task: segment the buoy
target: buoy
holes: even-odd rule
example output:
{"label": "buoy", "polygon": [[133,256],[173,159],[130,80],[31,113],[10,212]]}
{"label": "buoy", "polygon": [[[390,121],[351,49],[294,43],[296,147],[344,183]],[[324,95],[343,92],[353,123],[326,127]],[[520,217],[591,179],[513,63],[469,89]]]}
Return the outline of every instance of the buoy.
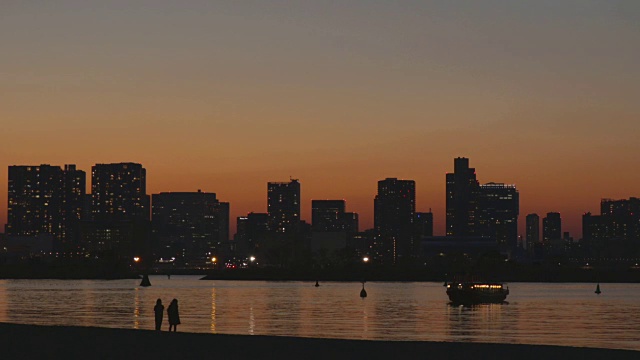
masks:
{"label": "buoy", "polygon": [[318,280],[316,280],[315,287],[319,287],[320,286]]}
{"label": "buoy", "polygon": [[141,280],[140,286],[145,287],[151,286],[151,284],[148,275],[144,274],[146,275],[143,275],[142,282]]}
{"label": "buoy", "polygon": [[595,293],[599,295],[601,292],[600,287],[598,282],[595,292]]}
{"label": "buoy", "polygon": [[362,289],[360,293],[360,297],[363,298],[367,297],[367,293],[364,287],[364,280],[362,283]]}

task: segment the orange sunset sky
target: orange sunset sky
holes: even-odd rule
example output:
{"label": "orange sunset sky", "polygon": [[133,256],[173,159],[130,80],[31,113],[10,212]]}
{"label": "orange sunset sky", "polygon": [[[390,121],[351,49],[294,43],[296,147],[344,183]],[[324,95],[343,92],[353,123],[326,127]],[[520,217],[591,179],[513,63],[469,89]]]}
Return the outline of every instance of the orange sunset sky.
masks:
{"label": "orange sunset sky", "polygon": [[359,212],[361,230],[371,227],[377,181],[390,176],[416,180],[418,211],[434,210],[436,234],[444,234],[445,173],[453,170],[453,157],[468,156],[482,184],[490,181],[516,184],[521,196],[520,227],[522,235],[525,214],[561,211],[564,229],[579,239],[582,212],[599,212],[599,199],[640,197],[640,1],[551,0],[523,1],[212,1],[81,1],[29,2],[9,0],[0,3],[0,225],[7,221],[7,165],[75,164],[89,174],[93,163],[138,162],[146,166],[148,192],[209,190],[231,204],[231,228],[235,231],[235,217],[251,211],[266,212],[266,182],[299,178],[302,185],[302,219],[310,220],[311,199],[346,199],[348,211]]}

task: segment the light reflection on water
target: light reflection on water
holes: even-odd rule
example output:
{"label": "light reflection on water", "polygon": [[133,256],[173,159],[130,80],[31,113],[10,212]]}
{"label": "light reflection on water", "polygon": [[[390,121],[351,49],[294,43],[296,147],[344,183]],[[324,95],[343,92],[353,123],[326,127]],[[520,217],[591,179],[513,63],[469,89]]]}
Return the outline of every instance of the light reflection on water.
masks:
{"label": "light reflection on water", "polygon": [[[173,298],[179,299],[181,323],[179,331],[194,332],[360,339],[489,342],[543,344],[618,348],[640,350],[640,284],[602,284],[603,293],[598,296],[593,293],[594,284],[545,284],[511,283],[508,304],[470,307],[455,307],[448,304],[444,288],[438,283],[366,283],[368,298],[360,299],[360,283],[323,283],[317,289],[312,283],[294,282],[270,282],[200,281],[194,276],[174,276],[170,279],[151,276],[152,287],[142,288],[137,280],[92,281],[38,280],[0,280],[0,322],[55,325],[71,325],[145,329],[154,329],[153,308],[158,297],[166,307]],[[163,330],[168,328],[166,314]]]}

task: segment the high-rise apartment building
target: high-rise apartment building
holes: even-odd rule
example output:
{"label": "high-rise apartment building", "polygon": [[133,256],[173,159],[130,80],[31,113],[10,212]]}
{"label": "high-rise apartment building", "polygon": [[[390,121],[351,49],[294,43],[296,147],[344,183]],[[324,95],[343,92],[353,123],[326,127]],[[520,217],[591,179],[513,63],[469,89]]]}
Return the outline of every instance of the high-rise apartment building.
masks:
{"label": "high-rise apartment building", "polygon": [[215,193],[198,192],[168,192],[152,195],[152,231],[154,243],[158,254],[166,257],[171,256],[180,258],[188,262],[198,261],[209,258],[211,253],[216,253],[220,245],[228,241],[228,224],[229,220],[228,203],[219,203]]}
{"label": "high-rise apartment building", "polygon": [[92,215],[94,220],[103,221],[118,221],[125,220],[150,221],[150,199],[146,192],[146,169],[141,164],[133,163],[114,163],[112,164],[97,164],[92,167]]}
{"label": "high-rise apartment building", "polygon": [[216,215],[218,219],[218,238],[221,243],[226,243],[231,239],[230,236],[229,224],[230,222],[230,202],[219,202],[217,208],[217,213]]}
{"label": "high-rise apartment building", "polygon": [[618,239],[640,243],[640,198],[632,198],[619,200],[605,199],[601,199],[601,215],[607,224],[608,232],[607,236],[612,239]]}
{"label": "high-rise apartment building", "polygon": [[395,262],[400,257],[409,257],[415,255],[416,251],[414,242],[415,196],[415,181],[411,180],[399,180],[396,178],[388,178],[378,182],[378,193],[374,200],[374,226],[376,230],[380,235],[384,250],[387,259]]}
{"label": "high-rise apartment building", "polygon": [[582,219],[583,239],[586,248],[592,256],[601,257],[627,257],[632,254],[636,253],[640,253],[640,198],[633,198],[619,200],[607,199],[601,199],[601,215],[593,215],[589,213],[584,214]]}
{"label": "high-rise apartment building", "polygon": [[300,223],[300,184],[297,179],[293,179],[289,182],[268,182],[267,207],[269,219],[269,227],[272,232],[284,234],[297,233]]}
{"label": "high-rise apartment building", "polygon": [[236,242],[240,252],[246,255],[258,255],[260,253],[269,233],[269,217],[267,213],[254,213],[252,212],[244,216],[237,217],[237,231],[234,238]]}
{"label": "high-rise apartment building", "polygon": [[556,212],[549,212],[543,220],[543,242],[546,246],[555,241],[562,239],[562,222],[561,218],[560,213]]}
{"label": "high-rise apartment building", "polygon": [[110,164],[97,164],[92,167],[91,202],[91,219],[82,222],[80,229],[80,241],[85,250],[89,252],[112,252],[124,257],[147,255],[149,251],[150,223],[150,198],[146,191],[146,171],[141,164],[133,163],[114,163]]}
{"label": "high-rise apartment building", "polygon": [[58,166],[44,165],[35,166],[8,166],[8,221],[6,227],[6,233],[10,236],[35,236],[45,234],[51,235],[54,240],[54,248],[58,250],[68,250],[72,248],[75,238],[77,223],[82,215],[83,205],[82,200],[85,190],[85,172],[76,169],[74,165],[65,165],[64,170]]}
{"label": "high-rise apartment building", "polygon": [[63,187],[64,191],[63,200],[63,215],[65,247],[69,248],[77,245],[78,239],[80,222],[85,218],[86,178],[86,172],[76,169],[76,165],[65,165],[63,173]]}
{"label": "high-rise apartment building", "polygon": [[354,212],[345,212],[344,215],[344,221],[345,231],[346,231],[351,234],[354,234],[359,232],[359,214]]}
{"label": "high-rise apartment building", "polygon": [[513,250],[517,247],[518,229],[519,203],[519,194],[515,185],[507,185],[499,183],[487,183],[479,186],[477,199],[476,222],[476,234],[482,236],[491,237],[495,239],[499,247],[504,250]]}
{"label": "high-rise apartment building", "polygon": [[446,173],[446,236],[476,236],[476,222],[477,200],[479,188],[479,183],[476,178],[475,168],[469,168],[469,159],[461,157],[454,159],[454,173]]}
{"label": "high-rise apartment building", "polygon": [[312,200],[312,231],[317,232],[341,232],[354,233],[358,232],[358,214],[351,212],[345,212],[346,204],[345,200]]}
{"label": "high-rise apartment building", "polygon": [[312,200],[312,231],[317,232],[331,232],[344,231],[345,225],[344,221],[345,207],[345,200]]}
{"label": "high-rise apartment building", "polygon": [[430,210],[430,212],[416,212],[415,215],[414,226],[415,224],[415,232],[416,240],[425,237],[433,237],[433,225],[434,227],[433,218],[433,214]]}
{"label": "high-rise apartment building", "polygon": [[526,215],[526,247],[529,252],[534,251],[535,247],[540,244],[540,224],[539,222],[540,218],[536,213]]}

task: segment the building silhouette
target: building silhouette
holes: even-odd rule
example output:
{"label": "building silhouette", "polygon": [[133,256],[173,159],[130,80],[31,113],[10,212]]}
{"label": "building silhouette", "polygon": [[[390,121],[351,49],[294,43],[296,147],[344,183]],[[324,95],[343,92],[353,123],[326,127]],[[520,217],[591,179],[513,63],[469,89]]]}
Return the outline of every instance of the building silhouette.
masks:
{"label": "building silhouette", "polygon": [[507,185],[500,183],[487,183],[479,186],[476,215],[476,227],[475,234],[495,239],[500,249],[510,251],[515,250],[517,246],[518,232],[519,200],[519,194],[515,185]]}
{"label": "building silhouette", "polygon": [[312,200],[311,248],[311,252],[322,252],[325,254],[341,250],[351,245],[351,240],[358,231],[358,213],[345,213],[346,203],[344,200]]}
{"label": "building silhouette", "polygon": [[446,174],[446,235],[452,238],[461,239],[467,237],[490,239],[496,242],[500,251],[511,253],[517,248],[518,238],[519,194],[515,185],[509,185],[491,182],[486,184],[480,185],[477,179],[475,169],[469,167],[469,158],[458,157],[454,159],[454,172]]}
{"label": "building silhouette", "polygon": [[619,200],[605,199],[601,199],[601,214],[608,223],[609,231],[608,237],[620,239],[627,241],[640,241],[640,198],[632,198]]}
{"label": "building silhouette", "polygon": [[53,249],[61,251],[72,249],[76,241],[78,223],[83,213],[83,200],[86,183],[86,176],[84,172],[76,169],[75,165],[65,165],[64,169],[54,166],[45,164],[37,166],[8,166],[8,219],[5,230],[8,236],[26,237],[47,235],[51,236]]}
{"label": "building silhouette", "polygon": [[300,184],[297,179],[293,179],[289,182],[268,182],[267,206],[269,221],[269,229],[273,232],[283,234],[290,234],[295,233],[299,230],[300,222]]}
{"label": "building silhouette", "polygon": [[112,164],[97,164],[92,167],[92,219],[100,221],[139,220],[150,221],[150,198],[146,191],[146,169],[141,164],[133,163],[114,163]]}
{"label": "building silhouette", "polygon": [[63,173],[63,187],[64,191],[63,204],[63,214],[64,234],[63,238],[64,243],[63,247],[67,249],[77,247],[79,240],[79,229],[81,222],[85,217],[86,179],[86,172],[76,169],[76,165],[65,165]]}
{"label": "building silhouette", "polygon": [[80,228],[80,242],[86,251],[100,253],[108,252],[124,257],[145,255],[145,261],[149,254],[150,220],[150,197],[146,192],[146,169],[139,163],[113,163],[111,164],[97,164],[92,167],[91,218],[82,222]]}
{"label": "building silhouette", "polygon": [[560,213],[554,212],[548,212],[543,220],[543,244],[544,250],[547,255],[558,255],[565,252],[565,245],[562,236],[562,222]]}
{"label": "building silhouette", "polygon": [[562,239],[562,222],[561,218],[560,213],[556,212],[548,212],[543,220],[543,242],[547,243],[555,239]]}
{"label": "building silhouette", "polygon": [[354,233],[358,232],[358,214],[351,212],[345,212],[346,204],[345,200],[312,200],[312,232],[343,232]]}
{"label": "building silhouette", "polygon": [[239,252],[245,255],[259,255],[269,235],[269,217],[267,213],[254,213],[252,212],[244,216],[237,217],[237,230],[234,239],[237,245]]}
{"label": "building silhouette", "polygon": [[229,214],[228,203],[223,203],[218,200],[215,193],[209,193],[198,190],[197,192],[165,192],[152,195],[152,230],[154,247],[157,251],[156,257],[170,258],[175,257],[187,263],[203,265],[228,241],[228,230]]}
{"label": "building silhouette", "polygon": [[477,236],[476,229],[476,222],[477,200],[479,189],[479,183],[476,177],[475,169],[469,167],[469,158],[458,157],[454,159],[454,173],[446,173],[446,235],[459,237],[468,236]]}
{"label": "building silhouette", "polygon": [[415,215],[414,225],[416,230],[415,231],[415,238],[420,239],[424,237],[433,237],[433,225],[434,227],[433,218],[433,214],[430,210],[429,212],[416,212]]}
{"label": "building silhouette", "polygon": [[344,222],[345,230],[349,233],[354,234],[358,232],[359,232],[359,214],[354,212],[345,212],[344,215]]}
{"label": "building silhouette", "polygon": [[394,263],[400,258],[410,257],[416,255],[414,239],[415,199],[415,181],[411,180],[399,180],[396,178],[388,178],[378,182],[378,192],[374,200],[374,226],[380,237],[382,248],[382,254],[379,255],[384,261],[388,261]]}
{"label": "building silhouette", "polygon": [[322,232],[343,231],[345,227],[345,220],[344,216],[345,212],[345,200],[312,200],[312,231],[317,232]]}
{"label": "building silhouette", "polygon": [[540,220],[539,215],[534,213],[526,215],[526,229],[525,233],[526,239],[526,248],[529,253],[534,253],[536,248],[540,245]]}
{"label": "building silhouette", "polygon": [[633,255],[640,256],[640,199],[632,197],[628,199],[617,200],[609,199],[602,199],[600,209],[601,215],[593,215],[589,213],[584,214],[582,219],[583,237],[583,241],[587,249],[591,256],[600,257],[628,257]]}

